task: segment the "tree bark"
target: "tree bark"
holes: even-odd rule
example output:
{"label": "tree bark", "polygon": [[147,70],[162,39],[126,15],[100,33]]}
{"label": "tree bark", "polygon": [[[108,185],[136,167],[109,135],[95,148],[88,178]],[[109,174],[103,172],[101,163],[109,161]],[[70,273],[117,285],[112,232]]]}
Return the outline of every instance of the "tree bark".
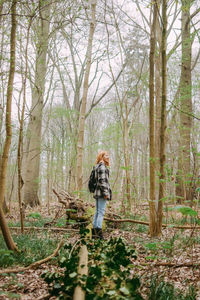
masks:
{"label": "tree bark", "polygon": [[[3,120],[3,116],[4,104],[2,98],[0,101],[0,143],[2,143],[2,136],[1,132],[2,134]],[[2,21],[2,16],[1,16],[3,8],[4,1],[1,1],[0,8],[0,24],[1,28],[3,28]],[[2,31],[1,35],[1,39],[0,44],[1,44],[0,53],[1,57],[3,57],[3,49],[2,42],[4,39],[4,34]],[[0,165],[1,167],[1,163],[2,155],[0,152]],[[1,66],[1,59],[0,61],[0,68]]]}
{"label": "tree bark", "polygon": [[32,17],[29,22],[27,33],[26,45],[25,52],[25,71],[23,83],[23,99],[21,117],[19,115],[19,132],[18,145],[17,156],[18,176],[18,198],[20,214],[21,232],[22,234],[24,230],[24,206],[23,206],[21,190],[23,186],[23,182],[21,170],[22,164],[23,143],[23,138],[24,122],[24,118],[26,99],[26,81],[27,77],[28,61],[28,49],[29,37],[32,20]]}
{"label": "tree bark", "polygon": [[[161,66],[162,62],[161,55],[161,48],[162,34],[158,17],[157,16],[156,29],[156,38],[157,44],[155,56],[155,96],[156,100],[155,117],[155,166],[156,172],[159,172],[159,160],[160,140],[160,128],[161,108]],[[160,0],[157,0],[157,9],[159,9],[160,5]],[[156,199],[158,199],[158,194],[156,194]],[[157,191],[157,187],[156,185],[156,189]]]}
{"label": "tree bark", "polygon": [[[124,158],[125,172],[126,176],[125,177],[125,193],[127,201],[127,211],[131,211],[131,203],[130,184],[131,183],[130,176],[130,160],[129,143],[128,116],[128,109],[127,96],[126,94],[124,98],[121,102],[120,100],[120,105],[122,120],[122,126],[123,146]],[[125,107],[125,115],[124,117],[123,110],[123,104]]]}
{"label": "tree bark", "polygon": [[[180,90],[180,126],[179,155],[178,160],[177,183],[176,194],[177,198],[177,202],[181,203],[184,200],[191,200],[191,173],[190,159],[191,139],[191,133],[192,119],[190,115],[192,112],[192,94],[191,71],[191,57],[192,39],[190,35],[190,16],[190,11],[191,1],[186,0],[182,0],[182,26],[181,30],[182,40],[182,58],[181,67]],[[187,112],[188,114],[182,113]]]}
{"label": "tree bark", "polygon": [[[82,245],[81,249],[80,247],[79,257],[78,274],[81,276],[86,275],[84,276],[88,276],[88,252],[87,247],[86,245]],[[77,285],[74,291],[73,300],[84,300],[85,298],[85,290],[82,289],[80,285]]]}
{"label": "tree bark", "polygon": [[15,68],[15,60],[16,38],[16,29],[17,25],[16,18],[16,10],[17,0],[13,0],[11,10],[12,17],[12,21],[10,41],[10,66],[8,83],[7,90],[6,116],[6,137],[4,145],[2,158],[0,168],[0,227],[2,231],[4,239],[8,248],[8,249],[12,250],[17,251],[17,248],[13,240],[8,226],[6,220],[3,210],[4,196],[5,198],[6,182],[7,168],[9,151],[10,147],[12,134],[11,119],[11,109],[12,103],[13,87]]}
{"label": "tree bark", "polygon": [[51,5],[49,0],[45,1],[39,1],[40,9],[40,24],[38,28],[38,41],[36,45],[37,49],[36,60],[35,75],[35,79],[33,92],[32,99],[32,105],[30,115],[30,120],[28,125],[27,134],[27,143],[25,163],[24,180],[24,203],[33,207],[40,204],[38,195],[39,185],[40,158],[41,148],[41,140],[42,118],[44,102],[45,78],[47,69],[46,60],[48,44],[49,27],[49,23],[50,9]]}
{"label": "tree bark", "polygon": [[165,138],[166,126],[166,106],[167,88],[166,67],[167,66],[166,53],[167,30],[167,0],[163,0],[162,5],[162,41],[161,45],[162,61],[162,92],[161,113],[161,118],[160,139],[160,170],[159,191],[159,197],[158,201],[157,218],[156,231],[156,235],[160,235],[161,233],[162,228],[163,208],[163,204],[165,193],[165,163],[166,159],[165,152],[166,136]]}
{"label": "tree bark", "polygon": [[83,93],[80,111],[79,122],[78,131],[77,152],[76,176],[77,178],[77,187],[78,191],[81,191],[83,183],[83,177],[82,166],[83,162],[84,134],[85,123],[86,107],[87,101],[88,87],[89,77],[91,65],[92,49],[93,39],[95,28],[95,22],[96,4],[96,0],[92,0],[91,5],[91,16],[90,29],[88,43],[86,55],[86,68],[83,87]]}
{"label": "tree bark", "polygon": [[150,142],[149,149],[150,153],[149,154],[150,182],[150,198],[149,202],[150,216],[149,230],[150,236],[155,236],[156,232],[156,220],[155,203],[156,199],[155,190],[155,150],[154,135],[155,137],[154,120],[154,77],[155,55],[155,47],[156,39],[155,35],[156,27],[157,12],[156,1],[153,5],[153,22],[151,27],[150,46],[150,51],[149,62],[150,66],[149,75],[149,136]]}

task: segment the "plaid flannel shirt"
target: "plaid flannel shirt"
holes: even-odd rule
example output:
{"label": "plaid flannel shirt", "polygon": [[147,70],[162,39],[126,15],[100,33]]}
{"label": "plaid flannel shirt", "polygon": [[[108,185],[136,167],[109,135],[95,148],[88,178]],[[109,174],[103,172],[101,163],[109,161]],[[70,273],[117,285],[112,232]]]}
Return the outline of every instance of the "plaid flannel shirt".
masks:
{"label": "plaid flannel shirt", "polygon": [[103,162],[98,163],[95,168],[96,171],[97,187],[94,193],[94,198],[98,198],[108,196],[107,200],[111,200],[112,196],[112,193],[109,182],[109,170]]}

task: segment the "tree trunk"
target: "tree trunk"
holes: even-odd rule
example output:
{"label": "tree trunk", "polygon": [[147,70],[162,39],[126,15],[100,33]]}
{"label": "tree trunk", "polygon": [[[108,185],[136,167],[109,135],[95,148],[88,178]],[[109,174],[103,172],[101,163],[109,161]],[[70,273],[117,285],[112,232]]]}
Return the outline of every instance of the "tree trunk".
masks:
{"label": "tree trunk", "polygon": [[156,27],[157,9],[156,5],[157,7],[156,1],[153,5],[153,22],[151,27],[150,46],[150,52],[149,61],[150,65],[149,76],[149,129],[150,143],[149,147],[150,155],[149,153],[150,181],[150,199],[149,203],[150,213],[150,221],[149,230],[150,236],[155,236],[156,230],[156,221],[155,202],[156,198],[155,191],[155,147],[154,138],[155,134],[154,123],[154,76],[155,54],[155,46],[156,40],[155,33]]}
{"label": "tree trunk", "polygon": [[[138,136],[137,136],[134,142],[133,161],[133,173],[132,178],[133,176],[133,180],[134,192],[133,190],[135,208],[136,208],[137,202],[137,201],[139,198],[139,189],[140,185],[139,181],[138,162]],[[135,115],[136,122],[139,123],[138,117],[139,115],[139,111],[137,111]],[[133,146],[131,147],[132,149],[133,147]],[[142,174],[139,175],[142,176]],[[137,113],[137,117],[136,115]]]}
{"label": "tree trunk", "polygon": [[[161,48],[162,34],[160,26],[159,20],[157,17],[156,28],[156,39],[158,43],[156,48],[155,59],[155,95],[156,99],[155,120],[155,165],[156,173],[159,173],[159,161],[160,141],[160,132],[161,104],[161,66],[162,62],[161,55]],[[160,5],[160,1],[158,0],[157,1],[157,9],[159,9]],[[156,184],[156,190],[158,190],[158,184]],[[158,199],[158,193],[156,193],[156,199]]]}
{"label": "tree trunk", "polygon": [[[192,111],[192,101],[191,78],[191,54],[192,40],[190,34],[190,15],[190,9],[191,1],[186,0],[182,0],[182,27],[181,31],[182,39],[182,60],[181,67],[180,90],[180,110],[190,114]],[[180,130],[179,153],[178,161],[177,182],[176,194],[179,204],[184,200],[191,200],[191,186],[190,182],[191,178],[190,169],[190,155],[191,135],[191,131],[192,121],[191,117],[187,114],[180,112]]]}
{"label": "tree trunk", "polygon": [[49,135],[47,141],[48,148],[46,160],[47,160],[46,178],[47,179],[46,186],[47,203],[48,214],[50,215],[50,208],[51,198],[51,194],[50,192],[52,188],[51,187],[52,184],[51,183],[52,179],[51,174],[51,150],[50,152],[51,147]]}
{"label": "tree trunk", "polygon": [[5,241],[8,249],[12,250],[17,251],[17,248],[13,240],[8,226],[4,215],[3,208],[4,199],[6,187],[6,179],[8,159],[9,152],[11,141],[12,134],[11,119],[11,109],[12,103],[13,87],[15,68],[15,60],[16,38],[16,29],[17,25],[16,20],[16,10],[17,0],[13,0],[11,9],[12,17],[11,35],[10,42],[10,66],[8,83],[7,92],[6,116],[6,137],[4,145],[0,168],[0,225],[3,235]]}
{"label": "tree trunk", "polygon": [[26,151],[27,155],[25,160],[24,183],[24,202],[27,206],[28,203],[31,207],[33,207],[40,204],[38,195],[39,185],[40,153],[41,151],[41,132],[42,122],[43,102],[45,86],[45,79],[47,67],[46,64],[46,59],[48,44],[49,27],[49,23],[48,19],[50,15],[50,4],[49,0],[47,1],[40,1],[40,23],[38,27],[38,41],[36,45],[37,47],[36,61],[35,76],[35,80],[32,98],[32,105],[30,113],[30,120],[28,125],[27,134],[27,147]]}
{"label": "tree trunk", "polygon": [[25,54],[25,72],[23,82],[23,99],[21,117],[19,115],[19,126],[20,124],[19,130],[18,147],[17,156],[18,176],[18,198],[20,214],[21,232],[22,234],[24,230],[24,207],[22,201],[21,188],[22,190],[23,185],[23,181],[21,172],[23,147],[23,138],[24,122],[24,118],[26,99],[26,81],[27,77],[28,61],[28,49],[29,37],[32,20],[32,17],[29,21],[29,26],[28,26],[26,43]]}
{"label": "tree trunk", "polygon": [[91,64],[92,50],[93,37],[95,29],[95,20],[96,4],[96,0],[92,0],[91,3],[91,16],[90,29],[88,43],[86,55],[86,68],[83,87],[83,93],[81,106],[80,110],[79,121],[78,131],[77,152],[77,159],[76,170],[77,184],[77,188],[80,192],[81,191],[83,183],[83,174],[82,170],[83,158],[84,136],[85,119],[86,109],[87,100],[88,88],[89,77]]}
{"label": "tree trunk", "polygon": [[125,104],[124,102],[125,108],[125,116],[124,118],[123,111],[123,103],[120,103],[121,109],[122,118],[123,126],[123,133],[122,131],[123,139],[123,144],[124,160],[126,177],[125,180],[126,180],[125,184],[126,188],[125,193],[127,200],[127,210],[125,210],[131,212],[131,203],[130,184],[131,180],[130,179],[130,160],[129,147],[128,120],[128,113],[127,100],[127,96],[125,96]]}
{"label": "tree trunk", "polygon": [[166,58],[166,51],[167,29],[167,0],[163,0],[162,5],[162,41],[161,45],[162,61],[162,92],[161,113],[161,118],[160,139],[160,170],[159,191],[158,208],[157,210],[156,235],[160,235],[161,233],[162,228],[163,208],[163,204],[165,193],[165,169],[164,171],[166,157],[165,156],[165,142],[166,136],[165,138],[166,126],[166,106],[167,88],[166,67],[167,63]]}
{"label": "tree trunk", "polygon": [[[0,107],[0,136],[2,136],[3,119],[4,108],[3,101],[1,98]],[[3,211],[5,214],[8,213],[9,209],[5,199],[6,199],[6,195],[4,198],[3,207]],[[3,0],[2,0],[0,4],[0,26],[2,26],[2,19],[1,21],[2,16],[3,6],[5,1]],[[4,34],[2,29],[1,40],[2,41],[4,40]],[[3,45],[1,48],[1,57],[3,57]],[[1,165],[2,153],[0,153],[0,167]],[[1,137],[0,139],[0,143],[2,143],[1,141]],[[2,45],[4,43],[1,43],[1,44]]]}
{"label": "tree trunk", "polygon": [[[3,121],[3,117],[4,105],[2,97],[0,100],[0,143],[2,143],[2,133]],[[0,50],[0,56],[3,57],[3,48],[2,43],[3,45],[2,41],[4,40],[4,35],[5,34],[1,33],[1,39],[0,43],[1,47]],[[1,1],[0,8],[0,25],[3,29],[1,17],[1,16],[3,8],[3,1]],[[0,152],[0,165],[1,167],[1,163],[2,155]],[[1,66],[1,59],[0,61],[0,68]]]}

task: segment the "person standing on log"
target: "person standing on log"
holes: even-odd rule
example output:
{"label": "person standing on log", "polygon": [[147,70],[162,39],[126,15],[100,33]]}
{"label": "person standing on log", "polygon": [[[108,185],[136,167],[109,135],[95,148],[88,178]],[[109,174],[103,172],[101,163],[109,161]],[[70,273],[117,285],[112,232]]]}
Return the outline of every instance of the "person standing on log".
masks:
{"label": "person standing on log", "polygon": [[102,224],[105,212],[105,211],[107,200],[111,200],[112,196],[112,193],[109,182],[109,170],[108,168],[110,164],[109,161],[109,153],[106,151],[100,151],[97,156],[95,170],[96,174],[96,188],[94,192],[94,197],[96,200],[96,210],[93,221],[92,238],[98,238],[103,239],[102,228]]}

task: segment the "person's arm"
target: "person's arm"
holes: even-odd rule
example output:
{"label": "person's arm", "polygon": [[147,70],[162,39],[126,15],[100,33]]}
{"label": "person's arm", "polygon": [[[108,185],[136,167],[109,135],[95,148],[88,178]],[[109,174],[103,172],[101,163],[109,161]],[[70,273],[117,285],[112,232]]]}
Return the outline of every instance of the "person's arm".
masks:
{"label": "person's arm", "polygon": [[101,164],[98,169],[98,184],[102,193],[103,197],[106,199],[108,199],[110,194],[109,193],[109,186],[106,174],[106,168],[104,164]]}

